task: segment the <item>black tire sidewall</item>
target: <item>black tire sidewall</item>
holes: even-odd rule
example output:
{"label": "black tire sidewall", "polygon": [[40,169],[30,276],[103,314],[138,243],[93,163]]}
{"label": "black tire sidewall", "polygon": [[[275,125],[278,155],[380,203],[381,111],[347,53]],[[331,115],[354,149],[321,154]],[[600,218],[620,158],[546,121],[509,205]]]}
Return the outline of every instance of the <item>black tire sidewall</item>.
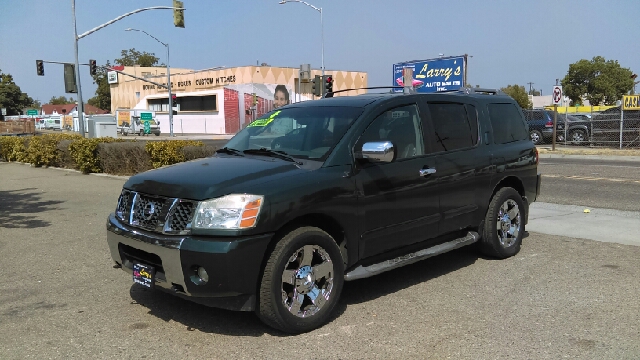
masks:
{"label": "black tire sidewall", "polygon": [[[502,188],[495,194],[490,203],[485,219],[482,237],[483,252],[487,255],[499,258],[506,258],[516,255],[520,250],[525,229],[525,212],[524,203],[519,193],[514,188]],[[518,206],[520,213],[521,228],[515,243],[509,247],[505,248],[500,243],[497,232],[497,215],[502,204],[509,199],[514,200]]]}
{"label": "black tire sidewall", "polygon": [[[266,321],[268,325],[290,333],[299,333],[312,330],[321,326],[329,319],[339,299],[344,283],[344,266],[339,248],[333,239],[325,232],[317,228],[305,227],[293,231],[284,237],[272,252],[271,257],[275,257],[271,274],[274,279],[270,279],[268,300],[260,298],[259,302],[268,301],[270,306],[273,307],[274,313],[277,318],[277,324],[272,324]],[[282,285],[280,281],[280,277],[291,255],[306,245],[318,245],[326,251],[334,265],[333,288],[330,298],[320,311],[308,318],[300,318],[290,313],[282,304],[281,295]],[[266,285],[264,277],[261,286]],[[264,322],[266,320],[261,316]]]}

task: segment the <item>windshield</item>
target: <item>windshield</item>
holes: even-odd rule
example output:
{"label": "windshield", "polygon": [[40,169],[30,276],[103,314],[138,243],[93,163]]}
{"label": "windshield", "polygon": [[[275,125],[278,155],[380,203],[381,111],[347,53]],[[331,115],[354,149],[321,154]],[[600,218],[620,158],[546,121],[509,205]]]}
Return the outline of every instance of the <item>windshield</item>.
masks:
{"label": "windshield", "polygon": [[330,151],[338,142],[364,109],[353,107],[319,107],[284,108],[269,112],[252,122],[237,134],[227,143],[226,147],[241,151],[264,148],[278,151],[296,158],[307,159],[324,160]]}

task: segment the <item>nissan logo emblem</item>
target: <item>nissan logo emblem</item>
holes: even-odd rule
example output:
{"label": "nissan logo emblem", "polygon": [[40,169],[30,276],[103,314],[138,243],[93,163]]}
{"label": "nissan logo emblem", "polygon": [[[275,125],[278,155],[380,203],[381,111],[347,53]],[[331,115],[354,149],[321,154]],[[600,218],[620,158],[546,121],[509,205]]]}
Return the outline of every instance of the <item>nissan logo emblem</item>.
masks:
{"label": "nissan logo emblem", "polygon": [[155,206],[153,202],[148,202],[145,206],[143,210],[143,215],[146,221],[147,220],[148,221],[152,219],[152,218],[155,213]]}

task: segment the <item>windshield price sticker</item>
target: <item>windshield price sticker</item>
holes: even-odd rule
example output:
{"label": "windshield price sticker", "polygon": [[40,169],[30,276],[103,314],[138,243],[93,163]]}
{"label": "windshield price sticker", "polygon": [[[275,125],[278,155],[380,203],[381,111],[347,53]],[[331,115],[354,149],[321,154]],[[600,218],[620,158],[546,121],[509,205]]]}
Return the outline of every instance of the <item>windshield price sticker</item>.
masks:
{"label": "windshield price sticker", "polygon": [[276,111],[267,118],[264,118],[258,119],[248,125],[248,127],[263,127],[267,125],[273,121],[281,111]]}

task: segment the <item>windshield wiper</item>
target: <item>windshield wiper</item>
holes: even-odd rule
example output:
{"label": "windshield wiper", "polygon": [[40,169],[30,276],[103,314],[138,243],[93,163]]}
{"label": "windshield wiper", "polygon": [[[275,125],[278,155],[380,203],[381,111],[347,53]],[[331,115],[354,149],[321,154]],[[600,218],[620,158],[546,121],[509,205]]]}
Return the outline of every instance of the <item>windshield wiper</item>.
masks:
{"label": "windshield wiper", "polygon": [[239,150],[231,148],[225,147],[222,148],[217,150],[216,149],[216,153],[222,153],[239,156],[243,156],[242,152]]}
{"label": "windshield wiper", "polygon": [[264,148],[258,149],[249,149],[242,151],[246,154],[261,155],[280,158],[284,160],[293,162],[299,165],[302,165],[302,162],[297,161],[296,159],[282,151],[275,151],[270,149]]}

